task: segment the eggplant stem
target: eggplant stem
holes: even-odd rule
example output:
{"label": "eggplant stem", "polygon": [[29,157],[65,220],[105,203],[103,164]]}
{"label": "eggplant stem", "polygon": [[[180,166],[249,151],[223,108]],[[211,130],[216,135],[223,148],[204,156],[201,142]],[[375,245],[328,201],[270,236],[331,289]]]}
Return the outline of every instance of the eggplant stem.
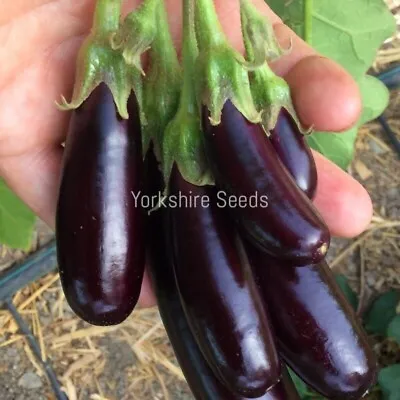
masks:
{"label": "eggplant stem", "polygon": [[191,108],[193,113],[196,108],[196,102],[197,104],[195,86],[193,81],[195,76],[195,64],[198,53],[198,49],[195,30],[194,27],[194,4],[193,0],[184,0],[183,5],[183,41],[182,52],[183,74],[183,85],[180,102],[180,107]]}
{"label": "eggplant stem", "polygon": [[312,18],[313,4],[313,0],[304,0],[304,39],[308,44],[312,45],[312,35],[313,23]]}
{"label": "eggplant stem", "polygon": [[98,34],[108,34],[118,30],[120,22],[121,9],[122,5],[122,0],[97,0],[93,23],[92,31]]}
{"label": "eggplant stem", "polygon": [[196,0],[195,4],[196,8],[196,31],[198,42],[200,49],[207,49],[211,47],[221,45],[226,43],[226,39],[217,15],[213,0]]}

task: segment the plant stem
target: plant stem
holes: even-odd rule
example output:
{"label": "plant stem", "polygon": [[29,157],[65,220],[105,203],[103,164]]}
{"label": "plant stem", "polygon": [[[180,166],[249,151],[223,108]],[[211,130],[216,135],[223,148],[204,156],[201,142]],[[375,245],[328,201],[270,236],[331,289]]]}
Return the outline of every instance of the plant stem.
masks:
{"label": "plant stem", "polygon": [[195,75],[195,64],[198,52],[196,37],[194,26],[194,5],[193,0],[183,0],[183,41],[182,52],[183,74],[183,85],[180,102],[180,107],[184,107],[192,112],[196,111],[196,93],[194,81]]}
{"label": "plant stem", "polygon": [[143,0],[142,4],[140,5],[140,9],[145,13],[155,12],[157,6],[160,4],[161,0]]}
{"label": "plant stem", "polygon": [[304,0],[304,39],[307,43],[311,45],[312,43],[312,36],[313,22],[312,18],[313,8],[313,0]]}
{"label": "plant stem", "polygon": [[117,30],[119,28],[121,11],[122,0],[97,0],[93,23],[92,31],[98,34],[107,34]]}
{"label": "plant stem", "polygon": [[179,70],[179,62],[176,53],[173,41],[169,30],[169,26],[167,17],[167,13],[164,0],[157,0],[161,2],[157,10],[158,20],[157,21],[158,26],[156,36],[152,44],[150,52],[151,56],[152,63],[157,62],[161,63],[163,65],[168,65],[170,69]]}
{"label": "plant stem", "polygon": [[[253,47],[250,40],[248,36],[248,32],[244,29],[242,29],[243,35],[243,40],[245,47],[246,56],[248,61],[254,61],[254,52]],[[247,17],[245,13],[244,13],[242,9],[248,4],[246,0],[241,0],[240,4],[240,8],[241,24],[242,28],[246,26],[247,22]]]}
{"label": "plant stem", "polygon": [[199,48],[201,49],[203,48],[207,49],[213,46],[216,46],[225,42],[225,37],[216,12],[213,0],[196,0],[195,4],[196,8],[196,30]]}

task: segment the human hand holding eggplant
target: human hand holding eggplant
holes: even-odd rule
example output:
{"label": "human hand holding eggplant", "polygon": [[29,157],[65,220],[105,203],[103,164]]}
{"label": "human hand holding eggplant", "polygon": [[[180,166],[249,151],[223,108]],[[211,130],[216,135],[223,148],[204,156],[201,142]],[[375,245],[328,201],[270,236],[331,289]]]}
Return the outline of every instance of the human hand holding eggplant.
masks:
{"label": "human hand holding eggplant", "polygon": [[[99,0],[96,12],[94,29],[80,52],[76,85],[71,103],[63,102],[63,107],[75,109],[66,143],[57,218],[60,270],[64,288],[71,305],[81,317],[95,324],[115,324],[126,318],[137,302],[143,271],[143,210],[133,208],[131,194],[140,190],[144,178],[142,160],[151,144],[161,164],[165,182],[158,190],[173,190],[176,179],[196,187],[213,184],[236,196],[249,195],[252,190],[260,190],[269,198],[270,208],[265,210],[231,210],[236,223],[218,248],[218,236],[211,228],[225,225],[216,221],[230,218],[208,215],[208,233],[201,240],[200,232],[179,232],[185,220],[169,216],[168,220],[182,221],[175,228],[165,227],[172,238],[169,258],[176,278],[175,301],[182,302],[183,319],[192,335],[192,344],[211,378],[227,399],[242,396],[268,398],[263,393],[279,381],[281,375],[267,310],[262,305],[239,240],[229,239],[229,234],[246,236],[269,257],[286,258],[285,262],[304,264],[319,262],[325,255],[329,242],[329,231],[321,218],[330,214],[332,203],[327,202],[321,193],[329,193],[333,180],[341,182],[341,188],[360,202],[361,188],[342,173],[320,179],[319,185],[300,183],[299,176],[312,181],[316,174],[310,153],[297,136],[291,143],[286,134],[279,142],[279,128],[284,120],[279,111],[284,106],[294,120],[294,128],[301,122],[323,129],[341,130],[357,118],[358,99],[353,83],[338,66],[317,56],[297,38],[293,43],[293,50],[285,56],[275,41],[267,55],[282,56],[273,64],[297,90],[290,91],[283,80],[279,81],[279,88],[290,93],[294,106],[286,102],[275,104],[273,90],[264,99],[258,88],[264,79],[278,80],[271,71],[260,72],[261,44],[254,42],[255,57],[251,60],[249,44],[246,40],[246,57],[232,49],[219,28],[212,1],[196,2],[197,43],[188,41],[188,16],[185,12],[183,55],[183,88],[180,81],[181,71],[169,34],[162,2],[150,0],[120,25],[120,2],[116,0]],[[302,73],[313,84],[312,72],[322,70],[341,82],[343,93],[336,89],[337,97],[346,97],[349,118],[332,119],[327,126],[315,97],[313,111],[297,101],[307,92],[293,83],[293,78]],[[23,182],[13,168],[24,158],[13,157],[3,160],[5,178],[34,208],[47,210],[43,204],[51,199],[51,193],[33,193],[22,189]],[[201,266],[210,282],[204,295],[222,302],[217,314],[207,314],[207,303],[196,296],[196,276],[201,276]],[[197,274],[190,275],[191,264],[183,241],[193,234],[205,248],[194,267]],[[364,215],[351,228],[330,222],[330,232],[346,235],[353,234],[367,223]],[[371,381],[373,373],[358,374],[362,382],[353,392],[343,389],[343,396],[357,396]],[[145,79],[141,78],[140,54],[150,46],[150,65]],[[250,23],[255,12],[247,2],[242,1],[242,22]],[[315,202],[322,214],[317,214],[313,205],[297,186],[310,195],[316,193]],[[233,332],[229,341],[224,341],[222,320]],[[302,169],[288,163],[301,151]],[[137,98],[140,112],[135,113],[127,98]],[[259,8],[275,22],[276,18],[261,3]],[[238,27],[231,23],[232,37],[240,38]],[[317,167],[323,171],[328,162],[317,158]],[[159,32],[153,32],[154,14],[158,16]],[[255,154],[261,162],[256,165],[246,164]],[[289,30],[279,25],[280,36],[287,37]],[[223,258],[209,258],[217,254],[226,254],[227,263],[222,263]],[[43,216],[51,223],[54,214],[44,211]],[[240,123],[232,130],[227,129],[232,119]],[[235,303],[234,290],[240,293],[241,302]],[[373,364],[368,359],[363,368],[373,370]],[[201,121],[197,105],[203,110],[203,127]],[[336,212],[342,213],[341,220],[347,211],[339,208]],[[249,351],[257,348],[258,359]],[[123,37],[131,29],[136,35]],[[251,154],[251,148],[265,150]],[[316,383],[315,387],[323,392],[324,388]],[[194,215],[207,210],[193,210]],[[367,218],[369,202],[365,201]],[[43,172],[49,174],[48,163]],[[273,216],[273,224],[266,223]],[[223,148],[224,139],[229,146]],[[268,175],[266,169],[275,171]],[[129,115],[129,123],[123,121]]]}
{"label": "human hand holding eggplant", "polygon": [[[375,361],[362,331],[331,279],[319,279],[323,309],[305,314],[307,293],[300,297],[285,274],[300,268],[296,280],[307,279],[307,271],[329,274],[329,269],[317,264],[323,260],[329,247],[330,235],[328,228],[310,200],[318,186],[313,157],[302,137],[304,130],[294,108],[289,88],[284,81],[273,74],[267,63],[271,54],[275,58],[283,53],[275,39],[265,43],[248,27],[261,21],[254,7],[246,0],[240,2],[246,57],[240,56],[224,38],[211,0],[184,0],[182,70],[178,63],[170,36],[162,2],[149,0],[117,26],[118,2],[102,0],[98,4],[93,31],[82,48],[78,65],[77,81],[71,102],[62,104],[63,108],[78,108],[71,122],[66,148],[57,213],[57,239],[61,280],[70,306],[86,321],[101,325],[121,323],[137,303],[143,271],[143,232],[152,263],[152,274],[164,321],[180,363],[197,398],[212,398],[208,385],[225,398],[296,398],[278,354],[314,389],[331,398],[357,399],[375,382]],[[143,179],[148,192],[153,192],[152,181],[159,182],[157,189],[167,196],[207,198],[208,204],[164,208],[163,202],[148,212],[156,215],[147,218],[147,229],[143,225],[143,207],[132,203],[143,187]],[[217,208],[217,189],[224,189],[230,197],[248,198],[257,193],[267,199],[267,207],[245,205],[228,211]],[[141,79],[140,55],[144,48],[140,43],[150,44],[148,78]],[[335,311],[344,331],[335,330],[324,313]],[[161,283],[161,263],[157,252],[165,256],[170,276]],[[89,133],[94,143],[95,157],[85,159],[82,155],[89,145]],[[73,185],[78,172],[88,177],[81,186]],[[171,321],[168,306],[180,315],[177,326]],[[132,36],[122,36],[131,29],[138,35],[137,44],[132,47]],[[151,178],[150,168],[159,169],[162,177]],[[119,168],[127,172],[126,179],[117,181]],[[160,29],[153,33],[154,14],[158,17]],[[192,353],[189,363],[182,355],[182,348]],[[82,201],[73,202],[77,190],[83,194]],[[296,302],[296,307],[287,312],[285,306]],[[313,373],[312,365],[319,362],[318,373]],[[287,329],[291,322],[298,335]],[[94,187],[85,185],[85,181],[94,181]],[[193,366],[202,369],[194,375]],[[129,123],[122,122],[128,112]],[[279,299],[287,288],[285,299]],[[275,279],[275,286],[267,287]]]}

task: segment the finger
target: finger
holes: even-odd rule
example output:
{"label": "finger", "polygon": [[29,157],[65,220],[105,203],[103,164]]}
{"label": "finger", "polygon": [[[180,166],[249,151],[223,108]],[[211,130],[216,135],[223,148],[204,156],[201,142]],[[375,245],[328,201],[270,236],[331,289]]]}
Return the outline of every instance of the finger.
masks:
{"label": "finger", "polygon": [[41,55],[71,39],[86,33],[90,24],[91,12],[90,2],[86,1],[81,1],[74,3],[59,1],[50,1],[46,0],[46,4],[40,5],[31,10],[27,10],[18,18],[8,20],[8,24],[0,27],[0,87],[14,80],[18,73],[23,73],[25,69]]}
{"label": "finger", "polygon": [[359,88],[351,76],[341,67],[338,64],[331,60],[317,56],[310,56],[299,61],[288,73],[285,78],[291,88],[292,98],[295,108],[304,126],[313,126],[316,130],[337,132],[345,130],[349,128],[355,124],[359,118],[361,112],[362,106]]}
{"label": "finger", "polygon": [[30,10],[45,4],[48,0],[32,0],[28,2],[24,0],[13,0],[11,1],[7,1],[3,2],[2,7],[2,12],[0,15],[0,26],[21,15],[25,13]]}
{"label": "finger", "polygon": [[72,62],[81,43],[79,38],[67,42],[38,56],[36,60],[10,83],[6,88],[0,89],[0,157],[24,155],[24,154],[44,147],[49,148],[56,147],[65,140],[70,114],[69,112],[61,112],[56,105],[56,101],[60,101],[62,95],[69,96],[74,80],[74,72],[75,68]]}
{"label": "finger", "polygon": [[142,307],[147,308],[156,305],[156,300],[152,287],[150,277],[147,271],[147,267],[144,275],[138,304]]}
{"label": "finger", "polygon": [[366,229],[372,218],[373,210],[371,199],[367,192],[361,184],[330,161],[317,152],[313,152],[316,163],[318,172],[318,184],[316,196],[314,202],[331,231],[332,235],[351,238],[360,234]]}

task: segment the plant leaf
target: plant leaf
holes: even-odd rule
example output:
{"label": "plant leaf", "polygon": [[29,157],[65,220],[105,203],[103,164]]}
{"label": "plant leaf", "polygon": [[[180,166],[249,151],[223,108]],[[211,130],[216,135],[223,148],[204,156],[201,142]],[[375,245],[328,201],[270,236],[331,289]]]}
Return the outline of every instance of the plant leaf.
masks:
{"label": "plant leaf", "polygon": [[359,123],[361,125],[375,119],[385,110],[389,103],[389,90],[381,81],[374,77],[369,75],[365,75],[359,82],[359,87],[361,92],[363,103],[363,111]]}
{"label": "plant leaf", "polygon": [[[365,74],[375,59],[377,50],[385,39],[392,35],[396,29],[394,17],[383,0],[334,0],[319,0],[314,2],[312,13],[313,35],[312,45],[320,53],[335,60],[350,72],[357,80]],[[267,0],[268,4],[299,36],[303,37],[304,21],[304,0],[289,1],[275,0]]]}
{"label": "plant leaf", "polygon": [[356,310],[358,306],[358,298],[356,294],[351,288],[348,283],[346,276],[342,274],[338,274],[335,278],[338,284],[345,296],[349,303],[350,303],[354,310]]}
{"label": "plant leaf", "polygon": [[386,335],[387,330],[389,325],[393,319],[396,315],[396,309],[400,301],[400,291],[392,290],[383,294],[376,299],[371,306],[369,310],[364,317],[365,325],[366,330],[371,334]]}
{"label": "plant leaf", "polygon": [[288,367],[289,373],[292,380],[301,399],[304,400],[324,400],[325,398],[316,393],[311,389],[306,384],[293,370]]}
{"label": "plant leaf", "polygon": [[400,344],[400,315],[398,315],[394,317],[390,323],[387,330],[387,334],[386,336],[395,340],[396,340],[397,343]]}
{"label": "plant leaf", "polygon": [[354,143],[358,130],[356,127],[340,134],[329,132],[316,132],[307,137],[308,144],[315,150],[319,152],[325,156],[343,169],[346,169],[353,157],[354,153]]}
{"label": "plant leaf", "polygon": [[29,208],[8,188],[3,180],[0,180],[0,243],[13,248],[18,248],[26,250],[30,247],[35,223],[35,216]]}
{"label": "plant leaf", "polygon": [[384,397],[385,400],[400,400],[400,364],[395,364],[388,367],[381,369],[378,376],[378,381],[380,386],[383,391]]}
{"label": "plant leaf", "polygon": [[[395,32],[396,28],[394,17],[383,0],[334,0],[319,0],[314,2],[312,13],[312,45],[320,53],[336,61],[349,71],[360,86],[364,108],[358,126],[379,116],[387,106],[388,98],[388,91],[375,78],[365,75],[375,58],[378,49],[384,40]],[[358,131],[354,128],[339,135],[325,135],[321,132],[317,132],[309,138],[309,144],[345,170],[353,157],[354,151],[353,147]],[[304,0],[285,1],[281,0],[266,0],[269,5],[299,36],[303,36],[304,26]]]}
{"label": "plant leaf", "polygon": [[303,399],[307,396],[309,392],[308,389],[307,385],[304,382],[292,369],[288,368],[290,376],[295,386],[300,397]]}

